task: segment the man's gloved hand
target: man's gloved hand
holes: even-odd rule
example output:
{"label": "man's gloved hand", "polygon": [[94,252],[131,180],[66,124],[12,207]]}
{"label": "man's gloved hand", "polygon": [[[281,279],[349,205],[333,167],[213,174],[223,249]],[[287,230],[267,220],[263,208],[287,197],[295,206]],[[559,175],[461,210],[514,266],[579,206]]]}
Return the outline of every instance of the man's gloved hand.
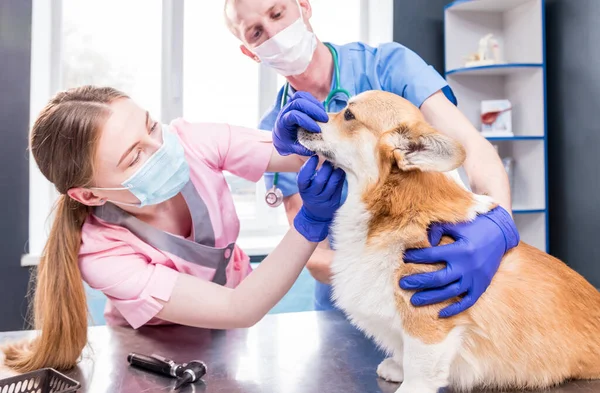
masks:
{"label": "man's gloved hand", "polygon": [[[429,232],[429,239],[432,246],[428,248],[407,250],[404,256],[405,263],[426,263],[447,262],[445,268],[435,272],[410,275],[400,279],[400,287],[407,290],[420,290],[411,296],[411,303],[415,306],[422,306],[441,302],[461,295],[465,295],[461,300],[446,307],[440,311],[440,318],[453,316],[471,307],[486,290],[499,267],[501,260],[505,253],[519,243],[520,237],[512,217],[501,207],[499,206],[485,214],[478,215],[474,221],[468,223],[450,224],[433,224]],[[456,242],[447,245],[437,246],[443,235],[452,237]]]}
{"label": "man's gloved hand", "polygon": [[310,93],[304,92],[296,92],[289,101],[282,109],[278,115],[273,130],[273,144],[279,154],[283,156],[293,154],[308,156],[315,154],[298,143],[297,136],[298,126],[308,131],[317,133],[321,131],[316,121],[321,122],[328,122],[328,116],[323,105],[314,98]]}
{"label": "man's gloved hand", "polygon": [[298,232],[311,242],[319,242],[327,238],[329,226],[333,218],[335,213],[341,204],[341,195],[345,178],[345,172],[341,169],[334,169],[330,162],[324,162],[319,171],[315,173],[319,160],[317,156],[312,156],[303,166],[298,175],[298,183],[299,193],[303,201],[303,205],[294,219],[294,226]]}

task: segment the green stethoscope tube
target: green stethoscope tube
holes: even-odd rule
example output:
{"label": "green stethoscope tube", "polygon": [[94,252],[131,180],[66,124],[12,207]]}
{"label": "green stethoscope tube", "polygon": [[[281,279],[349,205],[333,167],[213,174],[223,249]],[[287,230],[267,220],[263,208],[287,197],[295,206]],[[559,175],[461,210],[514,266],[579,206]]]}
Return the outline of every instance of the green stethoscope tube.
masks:
{"label": "green stethoscope tube", "polygon": [[[334,85],[332,90],[331,90],[323,103],[327,111],[329,111],[330,105],[333,98],[336,94],[343,94],[350,98],[350,94],[346,89],[341,88],[340,81],[340,76],[339,61],[337,52],[333,46],[326,42],[325,44],[331,53],[333,58],[334,68]],[[285,83],[280,108],[281,110],[287,103],[289,88],[289,82]],[[278,182],[279,173],[275,171],[273,181],[273,186],[276,187]]]}

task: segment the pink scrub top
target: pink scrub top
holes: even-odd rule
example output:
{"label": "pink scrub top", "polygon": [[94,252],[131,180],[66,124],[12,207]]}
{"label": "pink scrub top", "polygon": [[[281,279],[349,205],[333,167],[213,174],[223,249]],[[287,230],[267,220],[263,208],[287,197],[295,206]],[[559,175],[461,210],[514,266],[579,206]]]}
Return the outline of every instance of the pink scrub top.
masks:
{"label": "pink scrub top", "polygon": [[[124,227],[108,223],[91,214],[82,226],[82,241],[79,256],[79,265],[83,279],[90,287],[102,291],[108,299],[104,316],[108,325],[129,325],[135,329],[144,325],[154,325],[168,323],[155,317],[163,307],[156,299],[168,302],[178,276],[182,273],[210,281],[215,274],[215,270],[191,262],[147,244]],[[223,124],[201,123],[190,123],[178,118],[168,128],[178,136],[183,146],[190,169],[190,180],[207,207],[213,229],[216,247],[224,247],[236,241],[239,233],[239,221],[228,185],[223,174],[224,170],[250,181],[257,182],[265,172],[273,151],[272,141],[270,132]],[[227,280],[225,286],[233,289],[251,272],[249,257],[236,245],[226,271]]]}

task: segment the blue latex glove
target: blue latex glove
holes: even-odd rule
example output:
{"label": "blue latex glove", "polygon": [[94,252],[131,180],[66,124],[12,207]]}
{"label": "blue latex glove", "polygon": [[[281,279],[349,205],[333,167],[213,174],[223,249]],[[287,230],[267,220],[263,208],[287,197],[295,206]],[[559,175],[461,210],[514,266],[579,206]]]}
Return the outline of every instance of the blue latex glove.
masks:
{"label": "blue latex glove", "polygon": [[298,232],[311,242],[319,242],[327,238],[329,226],[333,218],[335,213],[341,204],[341,195],[345,178],[345,172],[341,169],[334,169],[330,162],[325,161],[319,170],[315,175],[315,173],[319,160],[317,156],[313,156],[302,167],[298,175],[298,183],[299,193],[303,201],[303,205],[294,219],[294,226]]}
{"label": "blue latex glove", "polygon": [[[406,276],[400,280],[400,287],[409,290],[420,290],[411,296],[411,303],[416,306],[438,303],[464,294],[461,300],[446,307],[440,311],[440,318],[453,316],[471,307],[486,290],[499,267],[501,260],[505,253],[519,243],[520,237],[514,222],[508,212],[499,206],[489,212],[478,216],[473,222],[454,224],[433,224],[429,232],[429,240],[433,247],[407,250],[403,259],[408,263],[427,263],[444,262],[448,265],[439,271]],[[451,244],[437,246],[443,235],[451,237],[456,241]]]}
{"label": "blue latex glove", "polygon": [[314,98],[310,93],[304,92],[296,92],[289,101],[282,109],[278,115],[273,130],[273,144],[279,154],[283,156],[293,154],[308,156],[315,154],[298,143],[297,136],[298,126],[308,131],[317,133],[321,131],[316,121],[323,122],[328,122],[328,116],[323,105]]}

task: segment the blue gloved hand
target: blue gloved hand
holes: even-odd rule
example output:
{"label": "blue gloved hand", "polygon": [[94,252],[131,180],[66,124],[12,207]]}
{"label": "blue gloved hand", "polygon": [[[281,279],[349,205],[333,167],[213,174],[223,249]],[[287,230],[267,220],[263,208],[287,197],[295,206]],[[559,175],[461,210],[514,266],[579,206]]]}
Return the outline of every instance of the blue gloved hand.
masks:
{"label": "blue gloved hand", "polygon": [[[449,224],[433,224],[429,232],[429,240],[433,247],[405,251],[404,260],[408,263],[425,263],[446,262],[447,266],[439,271],[406,276],[400,280],[400,287],[407,290],[420,290],[411,296],[411,303],[417,307],[441,302],[464,294],[461,300],[446,307],[440,311],[440,318],[453,316],[471,307],[486,290],[499,267],[501,260],[505,253],[519,243],[520,237],[512,217],[501,207],[499,206],[485,214],[478,215],[475,220],[469,223]],[[443,235],[452,237],[456,242],[447,245],[437,246]]]}
{"label": "blue gloved hand", "polygon": [[302,127],[308,131],[317,133],[321,131],[316,121],[323,122],[328,122],[328,116],[323,105],[313,97],[310,93],[304,92],[296,92],[289,101],[282,109],[278,115],[273,130],[273,144],[279,154],[283,156],[293,154],[308,156],[315,154],[298,143],[297,137],[298,127]]}
{"label": "blue gloved hand", "polygon": [[299,193],[303,201],[303,205],[294,219],[294,226],[298,232],[311,242],[319,242],[327,238],[329,226],[333,218],[335,213],[341,204],[341,196],[345,178],[345,172],[339,168],[334,170],[330,162],[324,162],[319,171],[315,173],[319,160],[317,156],[312,156],[303,166],[298,175],[298,183]]}

